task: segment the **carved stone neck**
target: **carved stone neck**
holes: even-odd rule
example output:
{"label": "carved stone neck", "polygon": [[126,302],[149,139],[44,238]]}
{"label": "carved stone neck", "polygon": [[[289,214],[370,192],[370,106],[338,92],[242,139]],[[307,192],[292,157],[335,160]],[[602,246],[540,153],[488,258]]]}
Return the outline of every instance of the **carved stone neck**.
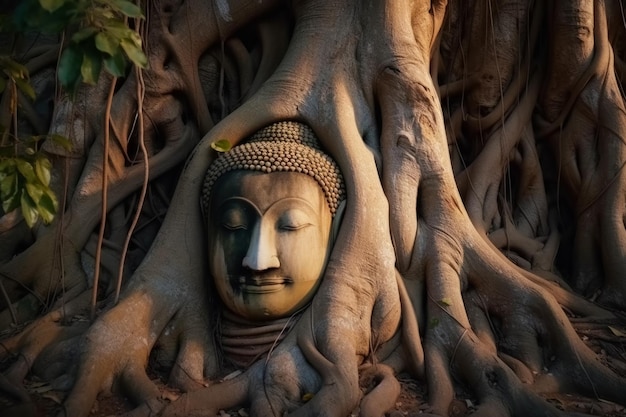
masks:
{"label": "carved stone neck", "polygon": [[219,338],[224,358],[239,368],[247,368],[270,351],[280,343],[299,319],[301,311],[289,317],[261,322],[246,320],[225,309],[223,309],[219,327]]}

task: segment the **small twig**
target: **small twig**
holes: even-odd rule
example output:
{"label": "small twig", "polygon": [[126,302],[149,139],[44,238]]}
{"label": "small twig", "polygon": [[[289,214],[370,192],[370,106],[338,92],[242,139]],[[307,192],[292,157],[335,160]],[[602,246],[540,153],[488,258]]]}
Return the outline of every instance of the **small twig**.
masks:
{"label": "small twig", "polygon": [[16,83],[13,80],[10,84],[11,93],[11,97],[10,101],[11,101],[10,107],[11,107],[13,123],[16,152],[17,155],[17,146],[19,142],[18,121],[17,108],[18,110],[18,92]]}
{"label": "small twig", "polygon": [[5,279],[13,282],[17,284],[19,287],[30,295],[34,296],[42,305],[46,304],[39,294],[18,279],[5,273],[1,272],[0,273],[0,279]]}
{"label": "small twig", "polygon": [[452,367],[457,352],[463,339],[468,332],[468,329],[464,329],[464,331],[459,338],[455,346],[452,354],[450,358],[450,366]]}
{"label": "small twig", "polygon": [[17,312],[16,312],[14,307],[7,292],[1,279],[0,280],[0,289],[2,293],[2,294],[6,301],[7,307],[9,310],[14,324],[18,326]]}
{"label": "small twig", "polygon": [[149,173],[149,168],[148,153],[145,144],[143,114],[143,102],[145,90],[145,86],[141,68],[136,67],[135,72],[138,81],[137,86],[138,108],[137,112],[138,116],[138,139],[143,159],[144,169],[144,179],[135,214],[126,236],[121,255],[119,265],[116,285],[114,299],[114,304],[118,304],[123,277],[124,266],[130,242],[134,231],[140,218],[148,187]]}
{"label": "small twig", "polygon": [[[61,306],[63,317],[67,317],[65,309],[65,261],[63,256],[56,256],[60,253],[64,253],[64,245],[65,239],[63,231],[67,220],[66,215],[68,201],[70,168],[69,167],[69,158],[65,157],[63,160],[63,192],[61,201],[60,216],[58,225],[55,231],[56,238],[55,239],[54,253],[55,259],[58,259],[59,265],[61,296],[62,305]],[[66,126],[66,130],[69,134],[68,140],[72,141],[74,132]],[[57,93],[55,91],[55,101],[58,101]],[[74,102],[70,105],[74,108]]]}
{"label": "small twig", "polygon": [[104,235],[106,223],[107,208],[108,188],[108,161],[111,111],[114,92],[117,81],[115,76],[111,82],[106,104],[104,121],[103,156],[102,185],[101,219],[98,237],[98,243],[95,256],[95,266],[93,286],[92,290],[91,309],[90,317],[92,321],[95,317],[95,314],[100,273],[100,267],[102,252],[102,244],[104,239]]}
{"label": "small twig", "polygon": [[447,315],[455,321],[462,328],[466,330],[469,330],[461,323],[462,322],[458,319],[445,308],[438,301],[433,298],[431,294],[427,291],[427,295],[430,300],[440,309]]}
{"label": "small twig", "polygon": [[578,350],[574,347],[573,351],[580,366],[586,378],[591,386],[594,395],[596,399],[600,399],[601,398],[596,389],[595,383],[589,374],[579,354]]}
{"label": "small twig", "polygon": [[225,64],[226,60],[225,53],[225,38],[222,32],[220,24],[218,15],[216,9],[219,7],[215,4],[213,5],[214,11],[215,21],[219,36],[220,40],[221,62],[220,71],[218,92],[221,108],[221,118],[223,119],[226,115],[227,110],[224,96],[225,76]]}
{"label": "small twig", "polygon": [[[11,122],[11,113],[10,109],[11,103],[10,99],[11,97],[11,89],[5,88],[4,92],[0,95],[0,125],[5,126],[9,126]],[[5,129],[0,139],[0,145],[6,145],[8,142],[8,138],[10,133],[9,128]]]}

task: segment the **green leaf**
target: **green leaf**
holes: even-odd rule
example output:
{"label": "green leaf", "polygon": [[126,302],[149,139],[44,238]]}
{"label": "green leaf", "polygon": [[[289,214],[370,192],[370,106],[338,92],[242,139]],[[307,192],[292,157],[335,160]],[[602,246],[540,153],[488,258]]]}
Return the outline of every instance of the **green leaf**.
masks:
{"label": "green leaf", "polygon": [[451,306],[452,304],[452,303],[451,299],[446,297],[447,298],[442,298],[439,302],[440,305],[445,306]]}
{"label": "green leaf", "polygon": [[14,80],[19,90],[27,96],[33,100],[34,100],[36,95],[34,90],[30,83],[24,79],[19,78],[15,78]]}
{"label": "green leaf", "polygon": [[41,198],[37,206],[39,214],[44,222],[46,224],[50,224],[53,220],[56,213],[58,204],[56,200],[52,194],[44,193]]}
{"label": "green leaf", "polygon": [[40,8],[39,4],[35,4],[31,1],[20,1],[16,6],[11,15],[11,20],[16,30],[27,30],[26,22],[29,15],[33,14],[33,6]]}
{"label": "green leaf", "polygon": [[39,216],[36,204],[34,202],[25,190],[21,193],[20,206],[22,210],[22,214],[25,220],[27,225],[32,228],[38,220]]}
{"label": "green leaf", "polygon": [[[7,175],[11,173],[14,173],[16,169],[16,162],[14,158],[9,158],[7,159],[0,159],[0,173],[5,173],[3,174]],[[6,148],[11,148],[11,151],[14,151],[13,147],[11,146],[10,146]]]}
{"label": "green leaf", "polygon": [[107,19],[103,24],[104,30],[110,34],[114,37],[120,40],[126,38],[130,38],[134,32],[127,26],[122,22],[116,19]]}
{"label": "green leaf", "polygon": [[44,157],[41,157],[35,160],[35,172],[38,178],[43,185],[47,187],[50,183],[51,177],[51,170],[52,166],[51,161]]}
{"label": "green leaf", "polygon": [[12,196],[17,193],[18,180],[17,176],[14,172],[4,176],[0,181],[0,198],[4,201]]}
{"label": "green leaf", "polygon": [[28,77],[28,70],[25,66],[6,56],[2,56],[4,57],[0,57],[0,68],[7,70],[4,72],[12,78],[18,78],[23,79]]}
{"label": "green leaf", "polygon": [[105,8],[99,8],[98,11],[98,16],[103,19],[118,19],[118,15],[111,9]]}
{"label": "green leaf", "polygon": [[128,1],[124,0],[112,0],[111,3],[115,7],[126,16],[134,18],[142,18],[143,16],[142,10],[136,5]]}
{"label": "green leaf", "polygon": [[81,73],[81,67],[84,54],[71,44],[63,53],[59,61],[58,76],[59,80],[63,87],[68,89],[71,93],[74,91],[80,79]]}
{"label": "green leaf", "polygon": [[44,193],[44,192],[40,184],[27,182],[25,185],[25,188],[29,196],[30,196],[34,203],[38,203]]}
{"label": "green leaf", "polygon": [[14,210],[19,207],[20,203],[20,193],[17,192],[13,194],[2,200],[2,207],[5,213],[8,213]]}
{"label": "green leaf", "polygon": [[46,188],[48,189],[44,190],[44,194],[42,197],[42,201],[39,203],[43,204],[46,209],[55,214],[58,209],[58,202],[56,197],[52,190],[50,188]]}
{"label": "green leaf", "polygon": [[125,38],[120,40],[120,44],[128,57],[134,64],[142,68],[146,68],[148,63],[147,58],[141,48],[135,45],[135,43]]}
{"label": "green leaf", "polygon": [[225,139],[221,139],[211,143],[211,148],[218,152],[227,152],[231,149],[232,145],[229,141]]}
{"label": "green leaf", "polygon": [[84,81],[89,84],[96,84],[100,73],[102,64],[101,57],[98,53],[94,51],[89,48],[84,51],[81,67],[81,75]]}
{"label": "green leaf", "polygon": [[132,30],[129,34],[129,36],[127,37],[136,47],[141,49],[142,45],[142,41],[141,38],[137,32],[133,31]]}
{"label": "green leaf", "polygon": [[118,49],[118,51],[115,55],[105,58],[104,63],[105,69],[112,75],[118,77],[125,77],[126,61],[122,53]]}
{"label": "green leaf", "polygon": [[49,136],[50,140],[57,145],[60,146],[67,151],[71,151],[72,147],[72,144],[70,140],[65,137],[61,135],[55,134],[53,134]]}
{"label": "green leaf", "polygon": [[79,43],[91,37],[95,34],[99,32],[98,28],[91,26],[82,29],[74,34],[71,38],[73,42],[78,43]]}
{"label": "green leaf", "polygon": [[23,159],[17,158],[16,163],[18,170],[26,180],[27,183],[33,183],[37,181],[36,175],[32,165],[27,161]]}
{"label": "green leaf", "polygon": [[34,135],[26,138],[27,139],[23,142],[30,144],[36,144],[42,140],[46,138],[46,136],[44,135]]}
{"label": "green leaf", "polygon": [[39,4],[42,5],[40,6],[49,12],[53,12],[63,6],[65,2],[65,0],[39,0]]}
{"label": "green leaf", "polygon": [[99,32],[95,37],[95,44],[97,49],[108,54],[109,55],[114,56],[118,52],[119,46],[119,41],[107,32]]}

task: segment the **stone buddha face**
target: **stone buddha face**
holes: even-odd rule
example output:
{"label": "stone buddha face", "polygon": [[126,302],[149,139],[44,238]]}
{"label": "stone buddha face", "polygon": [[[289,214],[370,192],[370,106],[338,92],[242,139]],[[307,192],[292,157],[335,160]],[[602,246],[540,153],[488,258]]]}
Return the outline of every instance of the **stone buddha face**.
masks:
{"label": "stone buddha face", "polygon": [[317,181],[308,175],[296,172],[266,172],[235,170],[223,175],[214,187],[211,198],[208,231],[208,244],[210,271],[218,293],[226,308],[244,318],[256,321],[276,319],[291,315],[307,304],[312,298],[320,282],[331,247],[330,238],[332,215],[324,194]]}

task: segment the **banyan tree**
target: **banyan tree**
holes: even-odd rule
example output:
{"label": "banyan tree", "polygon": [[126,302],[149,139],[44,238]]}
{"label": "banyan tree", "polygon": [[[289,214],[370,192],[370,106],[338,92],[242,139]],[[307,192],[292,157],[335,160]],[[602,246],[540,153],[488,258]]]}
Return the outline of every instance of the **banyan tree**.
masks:
{"label": "banyan tree", "polygon": [[[476,416],[581,415],[545,400],[547,393],[570,393],[605,403],[625,404],[626,212],[626,112],[622,80],[626,74],[626,24],[623,1],[595,0],[394,1],[156,0],[141,3],[144,18],[125,22],[147,57],[146,68],[109,65],[98,77],[84,67],[73,78],[86,80],[73,92],[58,86],[59,58],[72,44],[77,26],[59,36],[31,33],[3,34],[3,51],[29,70],[34,100],[7,80],[2,102],[3,149],[27,146],[8,139],[39,134],[34,151],[48,160],[34,165],[34,175],[48,183],[56,200],[56,217],[35,219],[27,201],[16,209],[7,203],[0,218],[0,313],[2,373],[0,387],[10,410],[31,410],[24,381],[43,380],[62,395],[59,415],[87,416],[100,395],[112,391],[129,398],[135,408],[128,415],[208,416],[243,406],[251,416],[380,416],[394,407],[399,390],[398,375],[409,375],[424,391],[422,412],[446,416],[455,397],[471,399]],[[342,174],[346,201],[319,286],[289,325],[276,324],[269,333],[236,333],[270,343],[254,363],[237,367],[224,360],[225,341],[216,329],[216,291],[210,284],[212,258],[207,255],[207,225],[216,213],[200,208],[206,173],[211,163],[267,127],[285,122],[311,132]],[[25,189],[30,199],[49,207],[53,197]],[[165,398],[155,374],[182,395]],[[0,177],[5,193],[12,190],[6,171]],[[592,348],[593,337],[606,342],[604,352]],[[70,1],[41,2],[61,10]]]}

